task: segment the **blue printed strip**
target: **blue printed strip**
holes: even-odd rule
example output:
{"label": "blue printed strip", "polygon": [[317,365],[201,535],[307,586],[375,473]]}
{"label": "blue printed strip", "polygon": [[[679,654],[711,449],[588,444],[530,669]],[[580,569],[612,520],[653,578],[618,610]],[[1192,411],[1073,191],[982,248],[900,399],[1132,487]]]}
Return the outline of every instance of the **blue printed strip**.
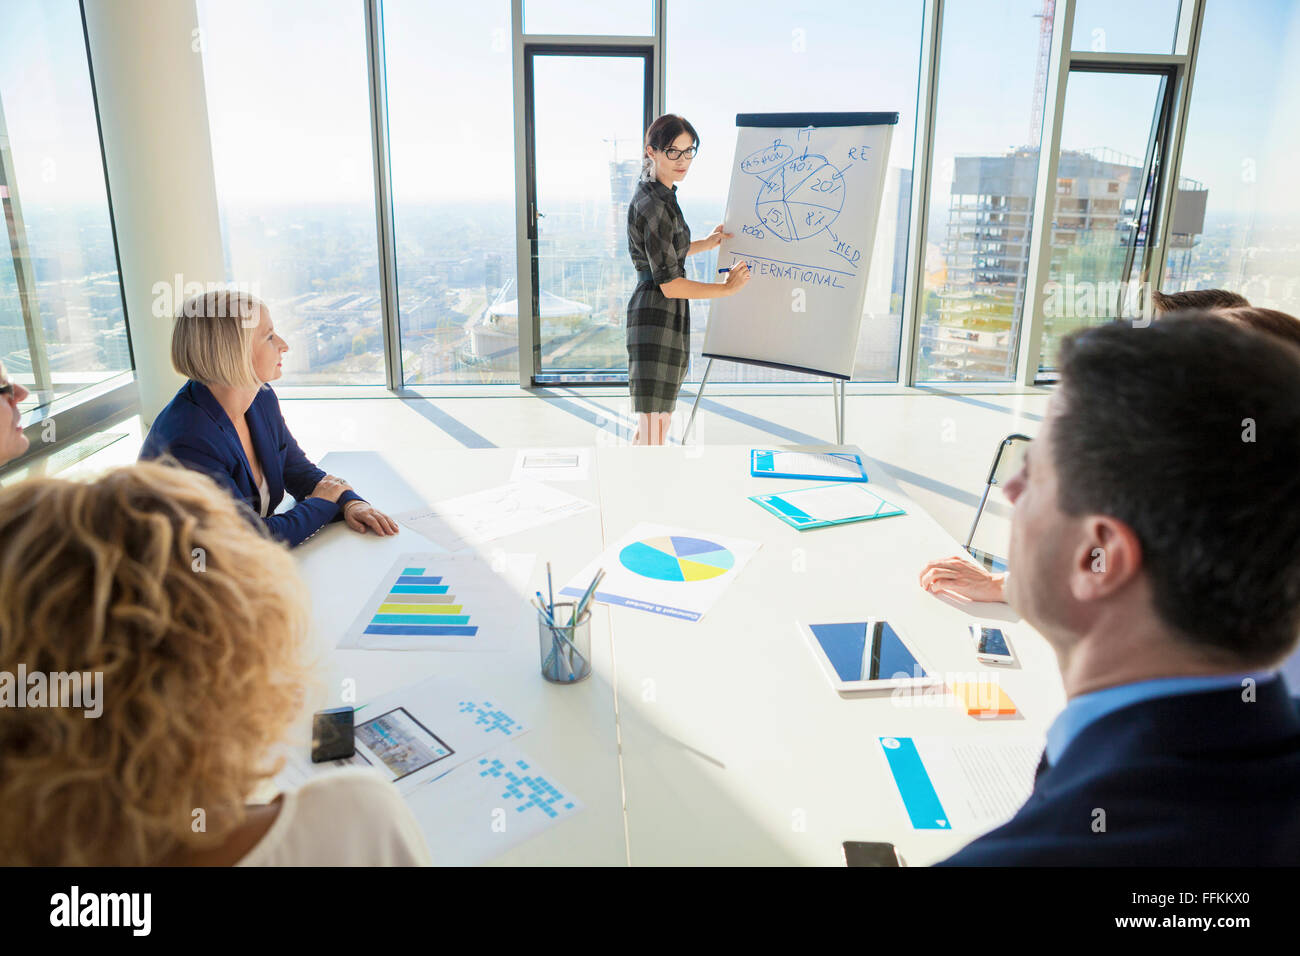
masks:
{"label": "blue printed strip", "polygon": [[[610,593],[597,591],[592,600],[610,605],[627,607],[693,622],[700,620],[702,614],[696,612],[653,603]],[[586,591],[570,587],[561,588],[561,594],[571,596],[581,597]]]}
{"label": "blue printed strip", "polygon": [[448,626],[412,625],[370,624],[365,629],[364,634],[381,635],[420,636],[475,636],[478,630],[478,626]]}
{"label": "blue printed strip", "polygon": [[404,574],[398,578],[396,583],[400,585],[435,585],[440,584],[442,580],[442,576],[427,576],[408,574]]}
{"label": "blue printed strip", "polygon": [[440,585],[407,585],[399,584],[391,588],[391,593],[398,594],[444,594],[448,592],[450,586]]}
{"label": "blue printed strip", "polygon": [[372,624],[447,625],[467,625],[470,619],[470,615],[447,615],[433,614],[429,615],[413,614],[392,614],[385,613],[373,615]]}
{"label": "blue printed strip", "polygon": [[423,567],[408,567],[403,570],[402,575],[422,575],[426,569]]}
{"label": "blue printed strip", "polygon": [[943,807],[912,739],[908,737],[879,737],[879,741],[914,829],[951,829],[951,823]]}

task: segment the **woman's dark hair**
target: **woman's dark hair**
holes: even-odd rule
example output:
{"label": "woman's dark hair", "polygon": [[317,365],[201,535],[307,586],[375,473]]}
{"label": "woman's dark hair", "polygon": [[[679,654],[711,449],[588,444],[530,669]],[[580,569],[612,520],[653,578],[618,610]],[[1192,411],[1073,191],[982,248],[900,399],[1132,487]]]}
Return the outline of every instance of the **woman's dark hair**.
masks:
{"label": "woman's dark hair", "polygon": [[1157,614],[1209,658],[1245,666],[1273,666],[1295,647],[1300,623],[1300,471],[1294,466],[1300,442],[1300,349],[1279,338],[1224,318],[1222,312],[1191,312],[1164,318],[1143,329],[1116,322],[1072,334],[1062,341],[1059,363],[1063,409],[1054,428],[1052,454],[1059,478],[1058,505],[1067,515],[1106,514],[1126,523],[1138,536]]}
{"label": "woman's dark hair", "polygon": [[[691,136],[693,145],[698,147],[700,141],[695,129],[685,118],[679,115],[670,113],[662,115],[653,121],[646,132],[644,146],[658,150],[667,149],[684,132]],[[650,168],[647,161],[646,168]]]}

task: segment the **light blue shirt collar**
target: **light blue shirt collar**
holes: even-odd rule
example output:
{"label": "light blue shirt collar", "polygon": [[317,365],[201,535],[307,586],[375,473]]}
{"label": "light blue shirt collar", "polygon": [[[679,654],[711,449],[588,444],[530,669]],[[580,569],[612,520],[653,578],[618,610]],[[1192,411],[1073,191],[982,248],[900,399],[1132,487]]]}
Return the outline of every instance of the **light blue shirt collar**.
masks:
{"label": "light blue shirt collar", "polygon": [[1087,725],[1116,710],[1140,702],[1160,697],[1188,694],[1240,686],[1247,678],[1258,683],[1274,678],[1276,670],[1227,675],[1173,677],[1152,679],[1114,686],[1074,697],[1049,727],[1046,737],[1046,755],[1050,764],[1056,764],[1068,746]]}

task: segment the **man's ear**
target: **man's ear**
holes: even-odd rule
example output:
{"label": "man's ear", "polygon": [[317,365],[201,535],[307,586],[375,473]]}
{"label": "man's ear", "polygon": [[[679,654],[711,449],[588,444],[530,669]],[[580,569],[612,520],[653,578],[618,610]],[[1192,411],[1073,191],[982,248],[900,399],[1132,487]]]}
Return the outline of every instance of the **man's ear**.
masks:
{"label": "man's ear", "polygon": [[1083,543],[1079,548],[1072,566],[1070,585],[1072,596],[1079,601],[1092,601],[1107,598],[1127,586],[1141,572],[1143,559],[1141,546],[1135,531],[1125,523],[1107,515],[1091,515],[1080,519],[1083,524]]}

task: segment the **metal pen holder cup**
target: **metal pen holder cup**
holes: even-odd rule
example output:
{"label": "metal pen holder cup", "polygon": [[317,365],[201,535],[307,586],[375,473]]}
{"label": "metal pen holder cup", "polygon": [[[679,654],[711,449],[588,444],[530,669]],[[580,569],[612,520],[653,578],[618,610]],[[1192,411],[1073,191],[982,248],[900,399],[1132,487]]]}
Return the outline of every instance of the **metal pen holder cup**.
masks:
{"label": "metal pen holder cup", "polygon": [[553,628],[543,612],[538,611],[538,627],[542,676],[550,682],[562,684],[576,683],[589,677],[591,672],[590,655],[590,640],[591,610],[585,610],[580,620],[573,622],[573,616],[576,606],[574,602],[560,602],[553,606]]}

